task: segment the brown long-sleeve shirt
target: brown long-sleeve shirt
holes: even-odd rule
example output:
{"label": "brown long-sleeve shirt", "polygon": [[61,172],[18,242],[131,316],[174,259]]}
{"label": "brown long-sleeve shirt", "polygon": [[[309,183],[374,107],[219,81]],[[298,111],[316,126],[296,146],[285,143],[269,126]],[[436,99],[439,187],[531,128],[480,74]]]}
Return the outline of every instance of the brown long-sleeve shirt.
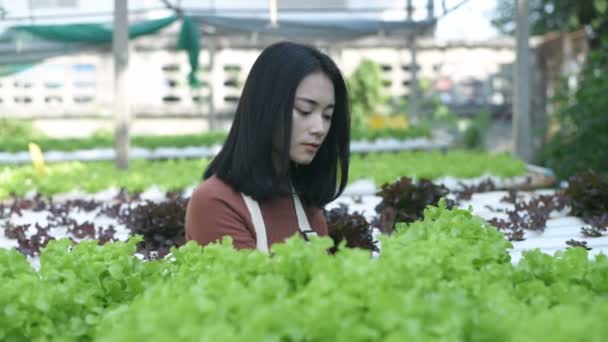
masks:
{"label": "brown long-sleeve shirt", "polygon": [[[231,187],[216,176],[212,176],[200,184],[193,193],[188,205],[186,216],[186,241],[193,240],[204,246],[210,243],[220,240],[225,236],[232,236],[233,244],[237,249],[249,248],[256,249],[256,234],[249,211],[240,193],[234,191]],[[290,196],[259,203],[266,229],[267,239],[269,248],[275,243],[282,242],[299,232],[296,213],[293,198]],[[305,212],[312,229],[320,236],[327,235],[327,225],[321,209],[305,207]]]}

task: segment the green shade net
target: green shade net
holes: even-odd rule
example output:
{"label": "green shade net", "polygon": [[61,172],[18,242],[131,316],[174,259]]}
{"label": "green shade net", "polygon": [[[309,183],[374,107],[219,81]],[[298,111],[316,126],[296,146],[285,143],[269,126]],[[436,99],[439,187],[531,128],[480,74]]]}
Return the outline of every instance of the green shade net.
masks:
{"label": "green shade net", "polygon": [[2,77],[10,75],[24,71],[34,66],[34,64],[32,63],[22,63],[18,64],[14,64],[0,65],[0,77]]}
{"label": "green shade net", "polygon": [[201,48],[200,39],[200,31],[198,27],[191,18],[186,16],[183,21],[177,44],[177,49],[187,51],[191,68],[191,71],[189,75],[189,84],[192,86],[200,86],[196,76],[196,72],[198,68],[199,54]]}
{"label": "green shade net", "polygon": [[[11,27],[10,30],[18,32],[26,32],[37,37],[47,40],[69,43],[93,43],[103,44],[112,42],[113,31],[112,26],[105,24],[63,24],[61,25],[23,25]],[[197,85],[196,72],[198,68],[198,58],[200,50],[200,32],[197,26],[190,17],[185,16],[182,21],[182,25],[177,46],[178,49],[187,51],[189,58],[191,69],[189,76],[189,83],[192,85]],[[179,19],[176,15],[165,18],[140,22],[129,26],[128,31],[129,38],[136,38],[145,35],[154,34]]]}

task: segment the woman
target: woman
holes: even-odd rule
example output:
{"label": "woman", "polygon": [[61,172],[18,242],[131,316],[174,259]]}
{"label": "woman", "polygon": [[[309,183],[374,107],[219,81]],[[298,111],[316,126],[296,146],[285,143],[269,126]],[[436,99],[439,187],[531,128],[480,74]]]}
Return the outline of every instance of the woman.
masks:
{"label": "woman", "polygon": [[272,244],[281,242],[299,232],[306,238],[312,235],[327,235],[327,227],[322,208],[340,195],[346,186],[349,162],[350,122],[346,85],[337,66],[327,55],[311,47],[289,42],[280,42],[267,47],[256,60],[249,74],[236,110],[235,118],[224,146],[205,171],[204,180],[193,193],[186,212],[186,240],[194,240],[203,246],[220,240],[225,236],[231,236],[236,249],[246,248],[267,251]]}

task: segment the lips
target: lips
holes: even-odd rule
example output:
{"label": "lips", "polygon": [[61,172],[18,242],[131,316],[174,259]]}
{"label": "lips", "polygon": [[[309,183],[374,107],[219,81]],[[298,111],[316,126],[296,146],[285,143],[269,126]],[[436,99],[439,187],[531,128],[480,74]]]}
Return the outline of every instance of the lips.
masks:
{"label": "lips", "polygon": [[311,143],[303,143],[303,144],[306,148],[308,150],[312,150],[316,151],[320,145],[319,144]]}
{"label": "lips", "polygon": [[305,144],[303,145],[310,146],[317,148],[319,147],[319,144],[313,143],[303,143]]}

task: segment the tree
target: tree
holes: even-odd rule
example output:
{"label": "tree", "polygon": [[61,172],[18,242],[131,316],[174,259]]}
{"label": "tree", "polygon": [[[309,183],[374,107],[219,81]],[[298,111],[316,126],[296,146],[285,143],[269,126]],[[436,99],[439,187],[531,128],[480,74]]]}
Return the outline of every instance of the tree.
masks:
{"label": "tree", "polygon": [[604,51],[591,51],[580,77],[579,85],[574,92],[566,92],[565,88],[555,99],[557,106],[556,118],[559,123],[559,129],[549,141],[541,157],[541,162],[552,168],[561,178],[566,178],[580,172],[591,170],[608,175],[608,159],[602,156],[598,151],[608,151],[608,136],[605,132],[608,128],[608,96],[608,72],[608,54]]}
{"label": "tree", "polygon": [[363,129],[367,124],[367,118],[375,113],[386,100],[381,92],[382,88],[382,72],[380,66],[372,60],[364,59],[353,73],[348,80],[349,96],[351,107],[351,113],[352,127],[356,129]]}
{"label": "tree", "polygon": [[[586,29],[588,33],[589,46],[593,50],[601,48],[601,43],[602,39],[608,37],[608,0],[529,0],[530,12],[530,29],[532,35],[539,35],[554,31],[568,32],[582,28]],[[504,33],[513,34],[515,29],[514,16],[514,9],[515,1],[511,0],[499,0],[497,6],[495,15],[492,22],[495,27]]]}
{"label": "tree", "polygon": [[[608,138],[605,133],[608,124],[607,97],[603,95],[608,93],[608,18],[608,0],[528,0],[530,8],[530,29],[532,34],[540,35],[549,32],[567,32],[581,29],[585,29],[590,50],[575,90],[564,85],[553,99],[557,109],[552,115],[558,130],[548,140],[542,153],[540,162],[552,168],[560,178],[566,178],[582,171],[593,170],[608,175],[608,163],[605,158],[598,157],[597,152],[608,150]],[[492,24],[505,33],[512,33],[514,29],[514,0],[499,0],[496,13]]]}

